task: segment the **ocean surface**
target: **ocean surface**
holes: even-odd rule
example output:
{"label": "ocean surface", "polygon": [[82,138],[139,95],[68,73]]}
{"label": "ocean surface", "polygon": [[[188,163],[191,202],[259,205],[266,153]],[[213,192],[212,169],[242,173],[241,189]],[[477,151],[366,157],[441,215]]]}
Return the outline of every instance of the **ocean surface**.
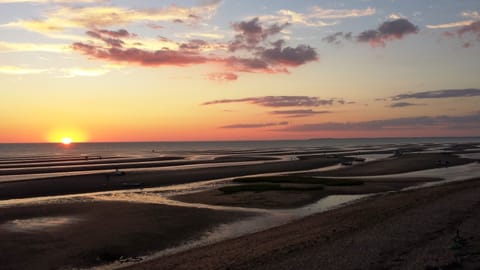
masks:
{"label": "ocean surface", "polygon": [[366,146],[392,146],[412,144],[440,144],[463,143],[480,143],[480,137],[422,137],[420,138],[366,138],[344,139],[320,139],[298,140],[254,141],[201,141],[193,142],[137,142],[93,143],[73,143],[70,145],[65,145],[58,143],[18,143],[0,144],[0,159],[31,157],[45,157],[58,156],[59,158],[70,156],[92,156],[113,157],[117,156],[126,157],[147,157],[153,155],[158,156],[159,154],[170,155],[185,155],[225,153],[230,151],[281,150],[297,150],[317,148],[342,148]]}

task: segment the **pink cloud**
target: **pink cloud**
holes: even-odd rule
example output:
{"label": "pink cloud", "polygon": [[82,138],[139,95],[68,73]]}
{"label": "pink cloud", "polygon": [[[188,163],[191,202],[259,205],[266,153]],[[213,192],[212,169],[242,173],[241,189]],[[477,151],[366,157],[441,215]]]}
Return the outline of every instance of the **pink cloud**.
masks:
{"label": "pink cloud", "polygon": [[207,75],[209,80],[216,81],[234,81],[238,79],[238,77],[236,74],[232,73],[224,72],[226,73],[219,72],[221,73],[211,73]]}

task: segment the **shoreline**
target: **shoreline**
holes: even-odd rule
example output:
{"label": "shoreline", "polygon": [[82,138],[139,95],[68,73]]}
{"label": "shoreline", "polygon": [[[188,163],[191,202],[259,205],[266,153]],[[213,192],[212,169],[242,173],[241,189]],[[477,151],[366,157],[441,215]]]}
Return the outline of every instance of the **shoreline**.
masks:
{"label": "shoreline", "polygon": [[[279,227],[206,246],[126,267],[121,269],[284,269],[322,269],[373,269],[386,268],[407,269],[413,266],[418,269],[437,269],[458,263],[467,269],[475,269],[480,266],[480,240],[478,236],[480,232],[480,178],[439,186],[375,196],[347,206],[307,217]],[[451,248],[458,228],[462,238],[468,239],[466,244],[457,250]],[[464,256],[459,260],[460,252]]]}
{"label": "shoreline", "polygon": [[[8,250],[5,260],[15,269],[19,264],[34,265],[42,257],[52,262],[52,266],[38,265],[39,269],[55,266],[70,268],[98,266],[101,270],[103,265],[116,261],[138,262],[145,258],[145,262],[132,265],[132,269],[175,269],[196,269],[195,256],[210,257],[207,261],[200,260],[199,269],[263,269],[267,265],[273,267],[265,269],[291,269],[300,262],[288,261],[297,258],[308,258],[298,260],[315,261],[308,253],[318,249],[328,257],[333,254],[344,260],[344,256],[335,255],[330,247],[346,250],[335,246],[344,237],[335,233],[341,229],[353,239],[365,236],[350,228],[366,231],[379,224],[371,222],[387,222],[392,217],[399,218],[406,227],[419,226],[418,230],[425,229],[419,224],[410,225],[402,209],[417,211],[420,202],[439,204],[438,208],[455,214],[455,208],[471,207],[464,201],[457,203],[462,194],[471,199],[467,202],[475,204],[480,195],[480,179],[410,190],[405,187],[440,182],[442,174],[449,180],[462,179],[454,176],[468,168],[468,176],[477,177],[478,165],[459,166],[449,169],[443,167],[479,162],[443,153],[413,153],[366,162],[359,161],[339,155],[317,156],[251,164],[232,164],[224,166],[142,171],[119,174],[107,173],[6,182],[0,183],[0,200],[6,200],[0,216],[0,237],[5,240],[2,249]],[[149,254],[161,254],[162,250],[182,246],[182,241],[200,242],[208,232],[222,236],[208,242],[213,244],[199,248],[188,244],[188,250],[149,261]],[[341,208],[321,213],[325,204],[311,203],[330,195],[341,195],[336,199],[330,197],[325,200],[333,206],[345,201],[345,196],[351,200],[376,192],[382,193]],[[234,187],[242,184],[253,186],[257,181],[261,187],[283,187],[275,191],[246,192]],[[210,201],[220,195],[214,193],[219,186],[224,190],[234,190],[230,203]],[[202,200],[177,200],[191,195],[204,195]],[[259,218],[243,220],[247,215],[266,214],[267,219]],[[333,241],[333,245],[318,242],[319,234]],[[388,232],[381,231],[371,236],[383,241]],[[418,220],[438,212],[424,210]],[[38,227],[33,231],[21,231],[24,225]],[[346,159],[353,161],[351,166],[337,165]],[[227,230],[238,230],[244,233],[223,235]],[[421,173],[389,175],[382,174],[417,171]],[[315,268],[305,265],[305,269],[325,268],[321,261]],[[448,195],[452,205],[439,201]],[[254,243],[259,245],[247,250],[240,248]],[[26,198],[25,204],[8,199]],[[228,156],[219,159],[225,161],[239,158]],[[241,181],[229,181],[242,176],[249,176]],[[309,185],[323,185],[319,188],[305,189]],[[332,173],[341,177],[325,177],[324,174]],[[217,245],[227,245],[218,251],[214,250]],[[183,254],[193,254],[191,258],[182,258]],[[242,229],[249,226],[257,229],[250,231]],[[375,248],[374,243],[368,243],[367,248]],[[267,228],[273,228],[262,232],[249,234]],[[265,184],[265,176],[273,181]],[[238,238],[222,241],[239,235],[244,235]],[[351,249],[349,256],[357,256]],[[388,228],[398,226],[389,223]],[[272,230],[281,233],[271,235]],[[304,248],[306,253],[296,252]],[[437,170],[420,172],[432,168]],[[343,266],[339,269],[353,269]],[[197,190],[201,193],[188,193]]]}

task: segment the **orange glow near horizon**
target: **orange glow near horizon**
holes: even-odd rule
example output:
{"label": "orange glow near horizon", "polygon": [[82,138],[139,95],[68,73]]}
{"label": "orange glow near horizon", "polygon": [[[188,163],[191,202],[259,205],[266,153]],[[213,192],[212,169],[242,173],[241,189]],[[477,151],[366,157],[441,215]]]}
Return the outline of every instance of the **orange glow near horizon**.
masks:
{"label": "orange glow near horizon", "polygon": [[72,139],[68,137],[63,138],[61,139],[61,143],[65,145],[70,145],[72,143]]}
{"label": "orange glow near horizon", "polygon": [[65,145],[69,145],[73,142],[84,142],[88,141],[88,139],[85,133],[85,132],[72,128],[66,128],[62,129],[52,130],[47,136],[47,141],[50,142],[55,143],[59,143],[59,142]]}

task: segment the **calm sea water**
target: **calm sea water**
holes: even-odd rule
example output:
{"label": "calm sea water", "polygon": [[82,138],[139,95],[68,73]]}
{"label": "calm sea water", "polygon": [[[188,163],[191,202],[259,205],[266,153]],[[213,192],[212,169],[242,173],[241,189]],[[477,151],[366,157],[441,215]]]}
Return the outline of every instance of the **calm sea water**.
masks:
{"label": "calm sea water", "polygon": [[480,143],[480,137],[462,137],[442,138],[437,137],[433,138],[371,138],[349,139],[323,139],[301,140],[256,141],[217,141],[195,142],[132,142],[110,143],[75,143],[68,146],[54,143],[41,143],[29,144],[25,143],[17,144],[0,144],[0,158],[19,157],[64,156],[94,155],[105,156],[143,156],[163,154],[168,155],[203,154],[230,151],[238,151],[280,149],[303,149],[329,147],[342,147],[388,145],[420,144],[433,143],[438,144],[461,143],[470,143],[468,142]]}

